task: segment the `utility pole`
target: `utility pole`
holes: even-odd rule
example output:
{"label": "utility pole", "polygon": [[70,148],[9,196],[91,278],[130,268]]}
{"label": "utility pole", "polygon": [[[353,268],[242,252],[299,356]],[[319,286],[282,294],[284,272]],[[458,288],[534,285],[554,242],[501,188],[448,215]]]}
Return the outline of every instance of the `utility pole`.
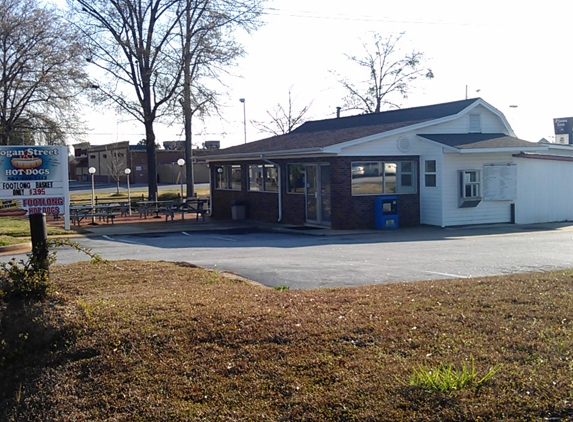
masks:
{"label": "utility pole", "polygon": [[246,124],[246,107],[245,98],[240,98],[240,101],[243,105],[243,116],[244,134],[244,141],[245,145],[247,143]]}

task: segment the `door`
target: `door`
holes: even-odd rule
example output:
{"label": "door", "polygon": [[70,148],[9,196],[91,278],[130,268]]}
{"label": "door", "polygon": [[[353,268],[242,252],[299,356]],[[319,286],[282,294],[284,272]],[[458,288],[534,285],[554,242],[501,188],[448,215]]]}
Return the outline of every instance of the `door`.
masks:
{"label": "door", "polygon": [[306,202],[306,219],[307,223],[323,225],[330,225],[331,219],[330,177],[330,164],[306,164],[305,168],[306,186],[305,190]]}

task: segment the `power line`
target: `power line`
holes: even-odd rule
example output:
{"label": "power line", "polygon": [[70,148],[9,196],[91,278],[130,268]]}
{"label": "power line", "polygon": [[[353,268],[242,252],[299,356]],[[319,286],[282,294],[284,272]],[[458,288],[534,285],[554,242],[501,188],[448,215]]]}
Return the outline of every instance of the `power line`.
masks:
{"label": "power line", "polygon": [[320,20],[336,20],[354,22],[392,23],[407,24],[434,25],[465,26],[500,26],[500,24],[473,22],[450,21],[436,20],[425,20],[421,19],[417,20],[407,19],[396,19],[388,17],[374,18],[367,16],[350,17],[346,14],[326,15],[308,11],[291,12],[271,7],[266,9],[268,10],[263,13],[271,16],[276,16],[300,18],[308,18]]}

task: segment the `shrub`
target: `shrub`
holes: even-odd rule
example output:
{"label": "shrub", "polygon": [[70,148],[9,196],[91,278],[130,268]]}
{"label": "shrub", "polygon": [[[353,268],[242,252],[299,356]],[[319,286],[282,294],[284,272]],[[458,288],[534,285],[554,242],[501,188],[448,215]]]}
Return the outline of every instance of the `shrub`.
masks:
{"label": "shrub", "polygon": [[[51,251],[48,255],[45,262],[41,262],[39,257],[42,254],[32,252],[27,254],[27,260],[21,259],[18,263],[14,257],[8,262],[0,263],[0,297],[11,298],[44,298],[48,292],[50,285],[49,266],[56,262],[56,251]],[[53,239],[47,241],[47,246],[49,250],[59,247],[68,246],[75,248],[78,252],[83,252],[92,258],[92,262],[97,262],[102,261],[98,254],[93,254],[90,249],[81,247],[77,242],[73,242],[68,239]]]}

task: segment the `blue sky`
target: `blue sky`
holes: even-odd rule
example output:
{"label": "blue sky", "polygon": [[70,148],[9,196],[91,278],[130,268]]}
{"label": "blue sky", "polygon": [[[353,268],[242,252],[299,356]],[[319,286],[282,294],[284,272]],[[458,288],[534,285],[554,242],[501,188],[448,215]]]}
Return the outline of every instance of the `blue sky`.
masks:
{"label": "blue sky", "polygon": [[[225,100],[222,119],[212,118],[204,122],[194,122],[194,143],[199,144],[206,140],[221,140],[222,148],[243,142],[243,105],[238,99],[245,98],[248,142],[265,137],[250,124],[249,120],[265,120],[265,112],[279,103],[286,104],[291,86],[296,107],[301,108],[312,102],[309,117],[316,119],[333,117],[337,106],[341,105],[344,92],[329,71],[334,70],[351,77],[355,70],[343,54],[361,54],[361,39],[367,39],[372,31],[385,35],[406,32],[400,44],[405,52],[416,50],[424,52],[428,66],[434,71],[435,79],[421,82],[408,99],[398,100],[402,107],[412,107],[461,99],[480,96],[506,115],[517,136],[526,140],[537,141],[543,137],[552,140],[553,118],[573,116],[570,44],[572,37],[570,26],[572,4],[564,0],[550,0],[528,4],[511,0],[468,2],[444,0],[427,1],[413,0],[406,2],[362,0],[345,1],[337,0],[269,0],[264,18],[266,25],[252,35],[241,35],[247,54],[231,71],[234,75],[225,79],[230,89]],[[127,140],[134,142],[142,138],[143,130],[137,122],[124,123],[121,117],[108,115],[105,133],[96,127],[88,141],[99,143]],[[158,141],[181,139],[181,127],[157,127]],[[356,75],[361,80],[365,75]]]}

